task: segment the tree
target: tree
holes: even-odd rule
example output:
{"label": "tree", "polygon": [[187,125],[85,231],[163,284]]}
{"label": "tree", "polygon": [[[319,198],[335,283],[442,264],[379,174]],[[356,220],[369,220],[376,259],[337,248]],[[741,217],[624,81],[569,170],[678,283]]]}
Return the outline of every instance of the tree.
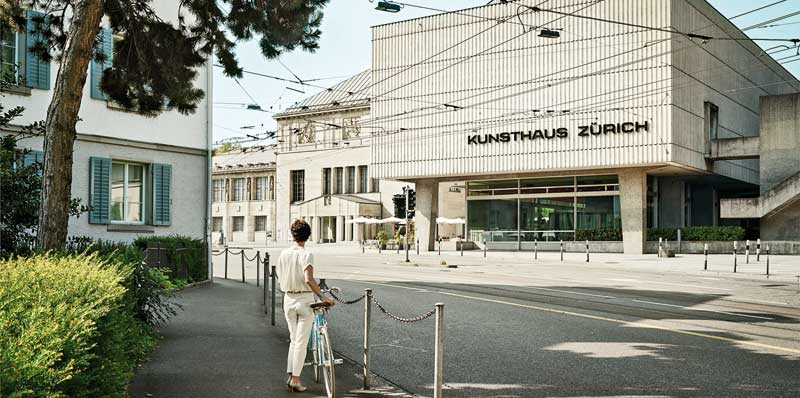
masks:
{"label": "tree", "polygon": [[178,18],[174,21],[164,20],[152,7],[152,0],[6,0],[0,10],[0,21],[13,21],[21,28],[25,22],[24,8],[34,9],[44,14],[32,18],[34,36],[40,37],[29,50],[47,62],[55,56],[60,65],[45,123],[43,175],[37,246],[47,249],[62,246],[66,240],[72,176],[73,150],[83,87],[86,81],[89,62],[93,59],[104,63],[103,51],[97,51],[103,43],[98,37],[103,16],[107,16],[110,27],[121,38],[114,41],[113,64],[102,76],[101,87],[110,100],[129,110],[152,117],[172,108],[184,114],[192,114],[206,93],[194,86],[197,70],[214,55],[228,77],[241,77],[243,72],[236,59],[235,50],[238,42],[257,39],[263,56],[271,60],[284,52],[298,48],[308,51],[317,50],[323,8],[329,0],[177,0]]}

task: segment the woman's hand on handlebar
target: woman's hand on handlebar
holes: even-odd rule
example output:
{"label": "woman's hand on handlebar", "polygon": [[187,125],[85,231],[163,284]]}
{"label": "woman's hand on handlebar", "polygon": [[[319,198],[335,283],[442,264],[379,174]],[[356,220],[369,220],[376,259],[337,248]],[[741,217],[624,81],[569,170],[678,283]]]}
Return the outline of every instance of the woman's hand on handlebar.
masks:
{"label": "woman's hand on handlebar", "polygon": [[321,301],[326,303],[330,305],[330,306],[334,306],[335,304],[335,300],[329,297],[323,297],[321,300]]}

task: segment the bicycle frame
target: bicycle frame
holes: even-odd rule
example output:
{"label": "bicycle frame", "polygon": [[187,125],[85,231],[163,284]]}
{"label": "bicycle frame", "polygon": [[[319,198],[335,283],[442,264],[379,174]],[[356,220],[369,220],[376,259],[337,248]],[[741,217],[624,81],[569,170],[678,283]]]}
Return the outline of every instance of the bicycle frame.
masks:
{"label": "bicycle frame", "polygon": [[[320,337],[319,330],[327,327],[327,322],[324,316],[324,310],[320,309],[318,310],[314,310],[315,314],[314,322],[313,326],[311,330],[311,335],[309,341],[309,348],[312,352],[317,350],[320,344],[319,342]],[[317,355],[317,365],[322,366],[322,355]]]}

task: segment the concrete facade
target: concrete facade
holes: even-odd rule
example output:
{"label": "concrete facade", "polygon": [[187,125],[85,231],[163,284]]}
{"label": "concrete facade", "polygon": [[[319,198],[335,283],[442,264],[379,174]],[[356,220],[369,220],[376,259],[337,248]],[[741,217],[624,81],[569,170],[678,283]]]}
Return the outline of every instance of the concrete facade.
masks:
{"label": "concrete facade", "polygon": [[[70,237],[87,237],[109,241],[130,242],[138,236],[154,235],[184,235],[204,240],[209,237],[211,141],[212,110],[210,100],[213,96],[212,69],[207,65],[199,68],[195,86],[205,91],[205,98],[198,103],[196,112],[190,115],[183,115],[176,110],[166,111],[156,117],[146,117],[136,113],[125,111],[110,101],[92,98],[90,89],[91,79],[87,77],[80,108],[73,162],[72,197],[81,199],[83,205],[90,204],[91,175],[89,158],[93,157],[107,159],[114,163],[124,163],[142,166],[144,192],[140,203],[142,222],[114,221],[90,224],[88,214],[69,218],[68,233]],[[22,116],[14,120],[15,124],[22,126],[45,119],[60,65],[54,60],[49,67],[49,84],[47,89],[20,87],[2,94],[0,101],[6,109],[18,106],[26,108]],[[151,173],[155,165],[169,165],[172,171],[168,188],[169,222],[153,222],[153,183]],[[157,0],[151,4],[160,17],[168,22],[177,20],[177,9],[171,1]],[[43,137],[32,137],[20,141],[18,146],[36,151],[42,151]],[[17,130],[0,132],[13,135]],[[19,49],[25,49],[22,42]]]}
{"label": "concrete facade", "polygon": [[[800,82],[704,0],[619,0],[591,3],[574,0],[549,1],[539,12],[520,12],[520,5],[537,6],[537,0],[495,4],[374,27],[370,118],[380,130],[373,139],[371,165],[377,177],[419,183],[426,181],[489,181],[535,177],[613,175],[618,179],[625,253],[643,253],[646,227],[679,227],[719,225],[746,221],[720,219],[720,199],[746,197],[759,190],[759,159],[752,159],[752,144],[759,141],[760,97],[800,92]],[[543,38],[532,32],[521,34],[523,27],[548,26],[549,19],[560,17],[570,26],[556,38]],[[638,30],[624,23],[648,26],[671,26],[677,30],[732,40],[698,40],[654,29]],[[518,188],[517,198],[551,201],[560,195]],[[508,219],[504,240],[527,232]],[[417,220],[417,234],[428,235],[427,225]],[[496,242],[492,244],[523,247],[522,237],[515,242]],[[432,209],[417,209],[425,215],[435,212],[437,205],[431,203]],[[505,192],[489,194],[501,202]],[[537,222],[549,221],[551,210]],[[516,21],[497,25],[496,20]],[[599,19],[623,22],[616,25]]]}
{"label": "concrete facade", "polygon": [[[214,156],[212,176],[212,243],[216,245],[241,246],[267,245],[275,241],[276,219],[275,199],[276,195],[276,168],[274,146],[251,147]],[[241,187],[240,192],[236,191],[237,187]]]}

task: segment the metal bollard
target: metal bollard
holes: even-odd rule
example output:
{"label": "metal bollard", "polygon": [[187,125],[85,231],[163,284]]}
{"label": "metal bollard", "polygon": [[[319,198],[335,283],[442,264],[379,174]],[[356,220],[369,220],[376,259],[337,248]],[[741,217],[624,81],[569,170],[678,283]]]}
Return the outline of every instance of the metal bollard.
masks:
{"label": "metal bollard", "polygon": [[440,237],[438,240],[438,255],[441,255],[441,248],[442,240]]}
{"label": "metal bollard", "polygon": [[463,258],[464,252],[464,242],[462,239],[460,242],[461,255]]}
{"label": "metal bollard", "polygon": [[561,240],[560,243],[560,261],[563,261],[564,257],[564,251],[563,240]]}
{"label": "metal bollard", "polygon": [[245,256],[244,249],[241,249],[241,263],[242,279],[242,283],[246,283],[245,276]]}
{"label": "metal bollard", "polygon": [[658,250],[657,257],[660,258],[662,257],[663,249],[663,237],[659,237]]}
{"label": "metal bollard", "polygon": [[276,266],[272,265],[271,268],[271,293],[270,291],[271,297],[271,305],[272,309],[271,314],[271,325],[275,327],[275,317],[276,285]]}
{"label": "metal bollard", "polygon": [[435,357],[434,388],[434,398],[442,398],[443,371],[444,341],[444,303],[436,303],[436,310],[435,333]]}
{"label": "metal bollard", "polygon": [[396,254],[399,254],[400,246],[399,242],[396,242]]}
{"label": "metal bollard", "polygon": [[750,240],[746,240],[746,248],[745,252],[746,256],[746,264],[749,264],[750,246]]}
{"label": "metal bollard", "polygon": [[733,263],[734,267],[733,272],[736,273],[737,271],[737,254],[738,242],[736,241],[734,241],[733,256]]}
{"label": "metal bollard", "polygon": [[260,285],[260,262],[261,264],[260,255],[260,251],[257,251],[256,260],[256,268],[257,266],[256,273],[256,286],[259,287]]}
{"label": "metal bollard", "polygon": [[589,256],[589,242],[590,241],[586,240],[586,262],[588,263],[590,259]]}
{"label": "metal bollard", "polygon": [[264,274],[262,279],[264,279],[264,312],[265,314],[269,312],[269,304],[267,301],[268,296],[266,291],[269,290],[269,283],[267,280],[267,275],[269,272],[269,252],[264,251]]}
{"label": "metal bollard", "polygon": [[759,238],[757,239],[756,250],[756,261],[759,262],[760,262],[761,243],[761,239]]}
{"label": "metal bollard", "polygon": [[372,295],[372,289],[365,289],[364,320],[363,350],[363,390],[369,390],[370,365],[370,358],[369,354],[370,338],[371,309]]}
{"label": "metal bollard", "polygon": [[534,241],[534,259],[537,260],[538,260],[538,241],[536,238]]}
{"label": "metal bollard", "polygon": [[707,270],[708,264],[708,245],[706,242],[704,245],[704,270]]}
{"label": "metal bollard", "polygon": [[224,279],[228,280],[228,258],[229,250],[226,246],[225,251],[224,271]]}
{"label": "metal bollard", "polygon": [[362,250],[362,254],[366,253],[365,252],[365,243],[362,239],[361,244]]}
{"label": "metal bollard", "polygon": [[681,229],[678,229],[677,232],[677,244],[678,248],[677,249],[677,253],[681,253],[682,239],[682,233]]}
{"label": "metal bollard", "polygon": [[484,258],[486,258],[487,250],[486,242],[485,239],[483,243],[484,247],[484,251],[483,254],[484,254]]}
{"label": "metal bollard", "polygon": [[770,275],[770,268],[769,270],[770,262],[769,253],[770,251],[769,244],[767,244],[766,247],[766,275]]}
{"label": "metal bollard", "polygon": [[416,242],[416,247],[415,245],[416,250],[416,254],[419,255],[419,239],[417,239]]}

